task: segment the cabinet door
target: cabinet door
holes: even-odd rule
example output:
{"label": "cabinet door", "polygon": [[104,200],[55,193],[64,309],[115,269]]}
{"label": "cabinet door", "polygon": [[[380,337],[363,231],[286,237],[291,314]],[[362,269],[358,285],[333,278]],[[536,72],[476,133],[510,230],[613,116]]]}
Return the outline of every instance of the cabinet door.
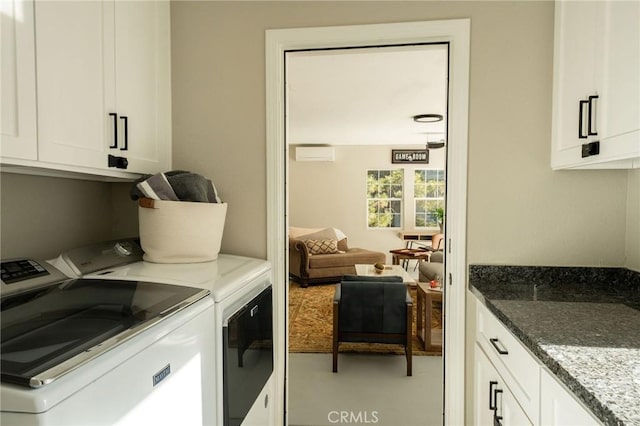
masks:
{"label": "cabinet door", "polygon": [[591,95],[595,95],[596,86],[595,77],[596,56],[599,49],[597,39],[598,29],[596,25],[599,6],[597,2],[582,2],[560,1],[556,3],[555,30],[554,73],[554,116],[553,127],[554,149],[559,153],[582,145],[588,139],[579,137],[579,133],[587,135],[586,123],[579,127],[581,114],[584,122],[588,120],[586,104],[581,107],[580,100],[586,100]]}
{"label": "cabinet door", "polygon": [[[603,36],[603,52],[601,72],[598,78],[602,81],[598,100],[600,105],[598,114],[601,140],[602,145],[607,144],[609,139],[635,132],[632,136],[637,153],[640,146],[640,2],[635,1],[623,2],[610,0],[602,14],[604,23],[600,31]],[[620,146],[623,151],[619,154],[624,154],[624,147]]]}
{"label": "cabinet door", "polygon": [[[640,156],[640,2],[607,0],[594,2],[556,1],[555,12],[554,73],[552,143],[552,168],[631,168]],[[582,144],[599,141],[599,153],[582,158]]]}
{"label": "cabinet door", "polygon": [[480,346],[476,343],[475,348],[475,366],[474,370],[475,380],[474,405],[475,425],[482,426],[491,426],[498,424],[506,426],[513,425],[533,425],[501,377]]}
{"label": "cabinet door", "polygon": [[497,372],[485,355],[480,347],[476,343],[475,348],[475,359],[474,372],[475,380],[474,403],[474,411],[475,425],[480,426],[489,425],[493,425],[493,393],[495,385],[491,386],[491,383],[497,383],[499,376]]}
{"label": "cabinet door", "polygon": [[1,134],[0,156],[5,157],[33,160],[37,159],[36,93],[33,2],[28,0],[1,0],[0,5],[1,33],[1,95],[1,119],[0,124]]}
{"label": "cabinet door", "polygon": [[481,302],[476,302],[476,342],[480,346],[503,379],[507,382],[512,394],[516,396],[519,403],[527,414],[534,422],[538,423],[540,376],[540,363],[511,332]]}
{"label": "cabinet door", "polygon": [[579,425],[584,426],[597,425],[602,424],[597,420],[580,404],[570,392],[563,387],[546,369],[543,369],[541,379],[541,424],[551,426],[568,426]]}
{"label": "cabinet door", "polygon": [[108,145],[114,136],[113,122],[108,115],[115,108],[114,87],[113,4],[99,1],[40,1],[35,4],[38,105],[39,161],[106,169]]}
{"label": "cabinet door", "polygon": [[127,157],[129,164],[128,171],[143,173],[155,173],[169,168],[171,132],[170,87],[170,31],[169,2],[162,1],[115,2],[116,99],[119,125],[119,144],[120,155]]}

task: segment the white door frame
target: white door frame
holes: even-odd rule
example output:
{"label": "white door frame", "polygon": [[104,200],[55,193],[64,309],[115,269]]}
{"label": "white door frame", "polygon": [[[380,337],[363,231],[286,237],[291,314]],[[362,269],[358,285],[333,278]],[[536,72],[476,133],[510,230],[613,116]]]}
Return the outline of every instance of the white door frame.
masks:
{"label": "white door frame", "polygon": [[288,148],[285,138],[285,52],[292,50],[448,42],[450,46],[449,68],[447,176],[447,205],[446,228],[447,241],[446,272],[444,354],[445,375],[444,394],[444,424],[458,425],[465,423],[465,302],[467,275],[466,266],[466,215],[470,28],[470,19],[347,26],[266,30],[266,143],[267,165],[267,255],[273,267],[275,315],[277,319],[275,336],[276,407],[277,425],[286,422],[284,394],[288,349],[285,345],[288,291],[288,215],[286,182]]}

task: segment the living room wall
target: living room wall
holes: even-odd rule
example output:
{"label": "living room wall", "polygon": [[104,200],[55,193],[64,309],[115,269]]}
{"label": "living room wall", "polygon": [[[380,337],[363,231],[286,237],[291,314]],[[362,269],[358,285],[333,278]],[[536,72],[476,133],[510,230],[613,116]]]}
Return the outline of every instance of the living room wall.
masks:
{"label": "living room wall", "polygon": [[392,262],[388,250],[404,247],[404,243],[398,236],[399,229],[371,229],[367,227],[367,206],[366,187],[367,171],[371,169],[404,169],[405,183],[405,196],[403,228],[409,230],[414,229],[412,219],[412,188],[413,170],[418,168],[435,169],[443,169],[445,164],[444,149],[430,151],[430,163],[425,165],[391,164],[391,149],[424,149],[424,146],[371,146],[335,146],[335,162],[307,162],[295,161],[295,147],[290,147],[289,176],[289,210],[291,226],[316,228],[335,227],[342,230],[347,236],[350,247],[360,247],[387,253],[388,263]]}

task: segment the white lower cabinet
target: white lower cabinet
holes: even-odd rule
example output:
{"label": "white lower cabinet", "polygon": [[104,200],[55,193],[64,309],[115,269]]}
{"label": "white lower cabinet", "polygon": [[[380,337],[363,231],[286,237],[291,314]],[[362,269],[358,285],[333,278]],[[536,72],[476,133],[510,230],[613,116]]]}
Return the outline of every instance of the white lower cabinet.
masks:
{"label": "white lower cabinet", "polygon": [[541,373],[541,424],[551,426],[588,426],[601,424],[562,384],[558,382],[546,368],[542,368]]}
{"label": "white lower cabinet", "polygon": [[474,409],[475,413],[475,424],[480,426],[489,425],[533,425],[514,397],[511,391],[479,345],[475,345],[475,405]]}
{"label": "white lower cabinet", "polygon": [[538,424],[539,420],[540,363],[501,322],[481,303],[477,303],[476,314],[476,338],[477,346],[483,350],[488,359],[509,388],[512,394],[532,424]]}
{"label": "white lower cabinet", "polygon": [[474,354],[474,424],[479,426],[492,425],[519,425],[588,426],[601,424],[581,402],[563,385],[548,370],[483,304],[474,297],[476,320]]}

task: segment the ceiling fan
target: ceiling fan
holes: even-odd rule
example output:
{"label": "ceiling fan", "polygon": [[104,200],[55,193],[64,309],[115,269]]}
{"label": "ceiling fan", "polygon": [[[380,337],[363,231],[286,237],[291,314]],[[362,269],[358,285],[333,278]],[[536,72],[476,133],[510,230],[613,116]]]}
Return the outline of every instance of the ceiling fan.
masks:
{"label": "ceiling fan", "polygon": [[[443,148],[445,145],[445,133],[440,132],[432,133],[426,132],[427,138],[426,146],[426,150]],[[420,123],[433,123],[438,122],[443,120],[443,115],[439,114],[421,114],[413,116],[413,121]],[[436,135],[436,138],[430,139],[430,135]]]}

